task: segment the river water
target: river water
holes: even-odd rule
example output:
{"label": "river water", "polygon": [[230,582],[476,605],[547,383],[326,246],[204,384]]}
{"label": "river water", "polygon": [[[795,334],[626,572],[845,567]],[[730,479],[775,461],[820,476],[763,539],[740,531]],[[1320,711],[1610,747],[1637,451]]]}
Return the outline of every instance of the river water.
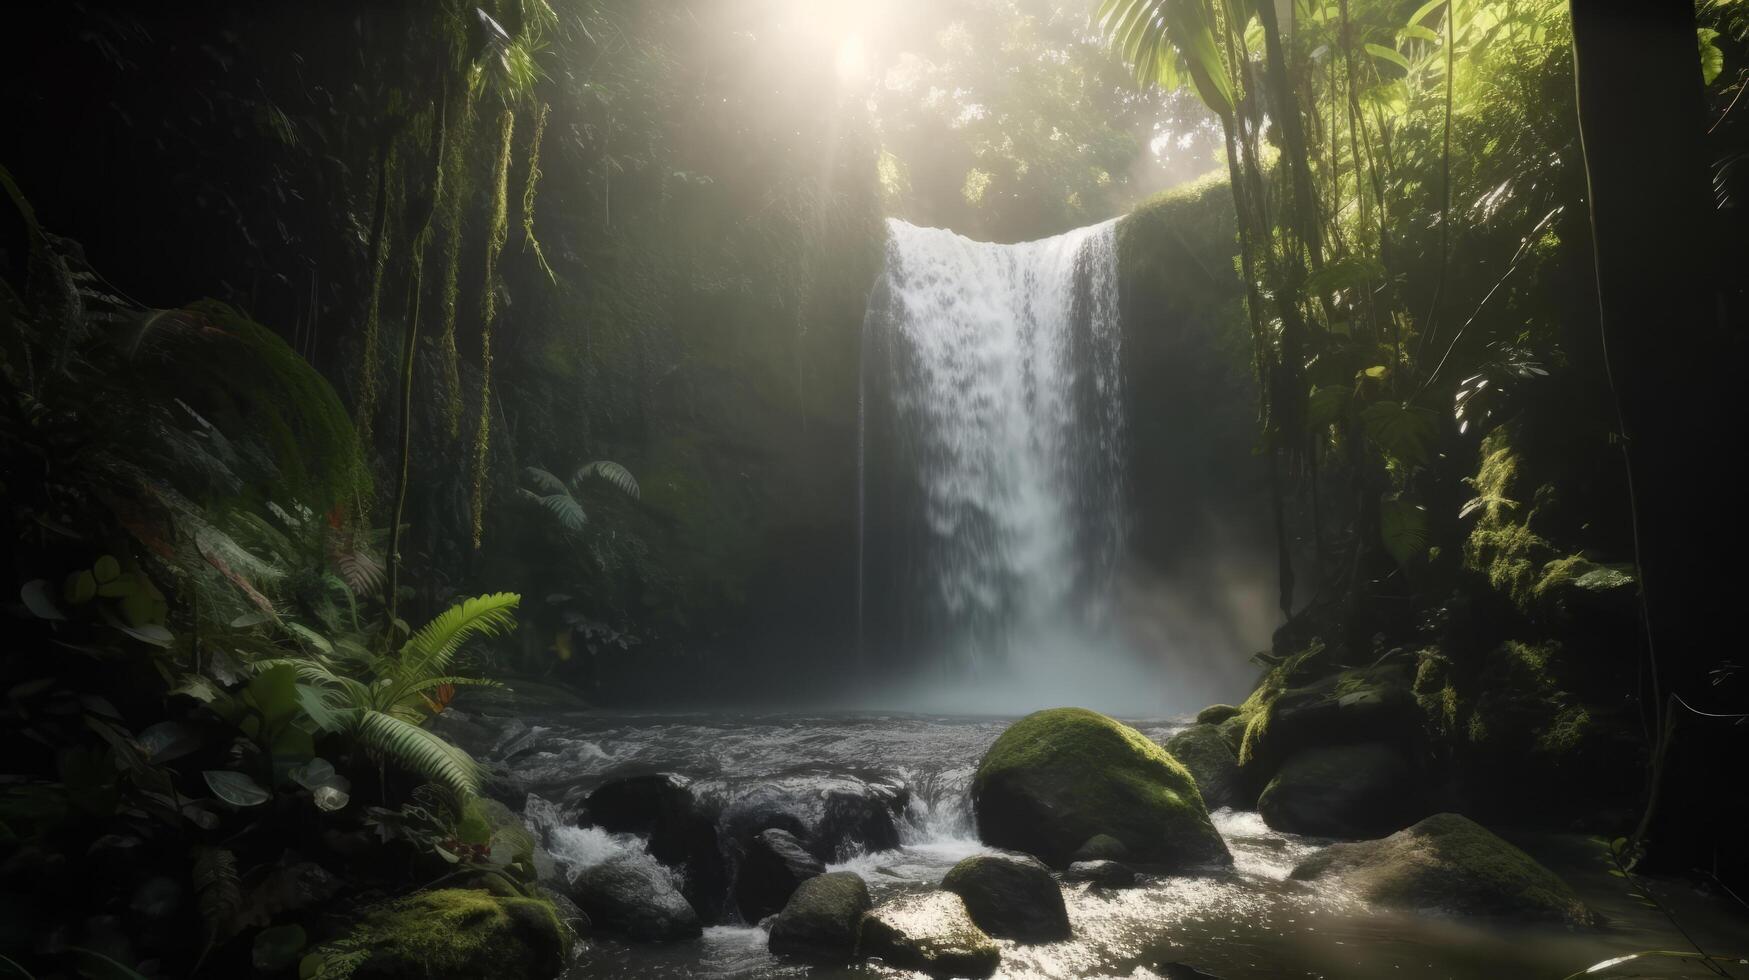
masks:
{"label": "river water", "polygon": [[[1270,831],[1255,813],[1220,810],[1213,817],[1236,859],[1231,870],[1210,874],[1147,878],[1143,888],[1101,893],[1079,884],[1063,887],[1075,937],[1041,947],[1002,942],[1002,978],[1144,978],[1173,976],[1169,964],[1188,964],[1222,979],[1420,977],[1459,980],[1561,978],[1605,959],[1653,948],[1684,949],[1682,938],[1659,913],[1640,907],[1604,869],[1596,843],[1572,836],[1506,834],[1569,879],[1609,925],[1596,931],[1522,927],[1373,909],[1335,887],[1288,880],[1292,867],[1327,842]],[[958,859],[987,850],[975,838],[966,792],[977,761],[1010,720],[913,715],[635,716],[574,712],[505,719],[483,759],[528,798],[525,820],[543,834],[554,857],[553,874],[569,875],[619,852],[643,850],[640,838],[574,826],[560,800],[576,800],[607,779],[631,773],[672,772],[731,795],[766,781],[856,777],[900,784],[910,793],[897,850],[852,855],[828,869],[861,873],[877,899],[932,887]],[[598,937],[587,940],[566,979],[628,978],[901,977],[910,975],[874,963],[847,968],[812,968],[772,958],[758,926],[710,926],[699,940],[639,946]],[[1652,882],[1653,891],[1701,943],[1716,952],[1749,950],[1749,928],[1733,909],[1678,882]],[[1699,967],[1647,958],[1607,976],[1701,977]],[[1131,724],[1162,742],[1183,722],[1132,718]]]}

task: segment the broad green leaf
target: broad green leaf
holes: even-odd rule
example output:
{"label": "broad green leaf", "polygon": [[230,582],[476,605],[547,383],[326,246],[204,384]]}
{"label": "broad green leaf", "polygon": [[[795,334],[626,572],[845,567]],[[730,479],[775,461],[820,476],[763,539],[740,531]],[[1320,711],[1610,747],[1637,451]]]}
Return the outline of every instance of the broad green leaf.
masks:
{"label": "broad green leaf", "polygon": [[256,806],[266,802],[270,797],[270,793],[247,774],[231,771],[208,770],[203,773],[206,782],[216,796],[225,802],[238,807]]}
{"label": "broad green leaf", "polygon": [[1361,421],[1369,438],[1385,453],[1403,462],[1424,465],[1431,463],[1435,456],[1434,447],[1438,437],[1438,416],[1432,410],[1391,401],[1374,403],[1361,413]]}
{"label": "broad green leaf", "polygon": [[1392,48],[1369,42],[1364,45],[1365,50],[1374,57],[1388,62],[1395,65],[1407,73],[1410,69],[1410,64],[1405,56]]}
{"label": "broad green leaf", "polygon": [[115,580],[121,575],[121,569],[119,561],[111,555],[106,554],[97,559],[92,568],[94,578],[101,585]]}
{"label": "broad green leaf", "polygon": [[1723,71],[1724,63],[1723,51],[1714,43],[1720,32],[1707,28],[1698,28],[1697,39],[1702,70],[1703,84],[1711,85]]}
{"label": "broad green leaf", "polygon": [[1380,501],[1380,528],[1382,542],[1387,552],[1400,566],[1405,566],[1413,559],[1425,552],[1428,543],[1429,523],[1425,507],[1400,499],[1388,498]]}
{"label": "broad green leaf", "polygon": [[1386,274],[1382,263],[1369,256],[1349,255],[1328,263],[1321,270],[1306,277],[1305,286],[1306,293],[1314,296],[1346,289],[1360,288],[1374,281],[1382,281]]}
{"label": "broad green leaf", "polygon": [[1308,427],[1313,431],[1318,431],[1339,421],[1345,413],[1352,394],[1348,388],[1341,386],[1323,386],[1314,390],[1308,398],[1306,415]]}
{"label": "broad green leaf", "polygon": [[64,621],[66,617],[60,610],[49,594],[47,582],[42,579],[35,579],[24,584],[20,590],[20,597],[27,610],[40,619],[55,621]]}

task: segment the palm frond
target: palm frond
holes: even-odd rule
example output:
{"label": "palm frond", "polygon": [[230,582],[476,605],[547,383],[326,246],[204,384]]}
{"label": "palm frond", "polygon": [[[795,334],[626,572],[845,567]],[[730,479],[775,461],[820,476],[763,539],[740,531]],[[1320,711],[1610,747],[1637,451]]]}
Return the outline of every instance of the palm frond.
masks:
{"label": "palm frond", "polygon": [[599,460],[582,464],[573,476],[573,483],[579,485],[587,478],[592,477],[600,478],[632,498],[637,499],[642,495],[639,484],[631,472],[621,464],[607,460]]}
{"label": "palm frond", "polygon": [[446,668],[463,642],[476,635],[487,636],[498,635],[513,630],[517,623],[515,612],[521,598],[517,593],[498,593],[468,598],[439,614],[411,637],[402,647],[393,673],[400,685],[417,682]]}
{"label": "palm frond", "polygon": [[587,523],[587,515],[578,501],[568,492],[564,492],[542,495],[524,489],[519,491],[521,495],[547,509],[564,528],[572,532],[581,531]]}
{"label": "palm frond", "polygon": [[361,713],[355,729],[359,742],[382,759],[438,783],[464,796],[477,794],[480,777],[479,765],[464,751],[431,732],[383,712],[367,710]]}
{"label": "palm frond", "polygon": [[554,474],[546,470],[536,467],[526,467],[525,473],[532,484],[545,494],[562,493],[568,493],[568,489],[564,482]]}

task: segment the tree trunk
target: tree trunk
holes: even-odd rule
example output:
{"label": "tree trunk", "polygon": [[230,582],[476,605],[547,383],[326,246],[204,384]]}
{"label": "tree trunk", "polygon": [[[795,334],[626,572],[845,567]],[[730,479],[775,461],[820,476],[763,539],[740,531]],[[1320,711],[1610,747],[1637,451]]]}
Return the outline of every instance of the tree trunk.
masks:
{"label": "tree trunk", "polygon": [[[1713,377],[1723,339],[1706,270],[1712,216],[1701,149],[1704,104],[1692,0],[1571,0],[1578,114],[1588,186],[1605,372],[1616,401],[1617,423],[1628,475],[1647,626],[1647,687],[1641,698],[1652,716],[1654,785],[1684,798],[1696,791],[1665,774],[1667,692],[1695,694],[1709,661],[1723,654],[1714,641],[1715,617],[1733,604],[1700,554],[1735,554],[1742,536],[1734,502],[1724,500],[1723,481],[1709,478],[1695,466],[1736,441],[1724,437],[1732,419]],[[1661,825],[1655,791],[1638,835],[1660,852],[1658,864],[1683,860],[1686,844],[1706,844]]]}

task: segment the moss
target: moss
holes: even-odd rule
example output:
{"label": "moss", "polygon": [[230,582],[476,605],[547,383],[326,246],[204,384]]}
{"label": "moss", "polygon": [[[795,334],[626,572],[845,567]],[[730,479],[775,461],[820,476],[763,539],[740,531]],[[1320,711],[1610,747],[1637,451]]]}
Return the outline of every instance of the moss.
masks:
{"label": "moss", "polygon": [[328,963],[326,971],[316,974],[330,980],[352,977],[406,978],[443,977],[453,980],[494,980],[498,978],[548,980],[564,967],[571,937],[550,902],[528,898],[498,898],[482,890],[446,889],[419,893],[368,909],[347,937],[319,948],[301,973]]}
{"label": "moss", "polygon": [[1237,706],[1225,704],[1215,704],[1204,708],[1197,715],[1195,721],[1200,724],[1206,724],[1217,725],[1241,713]]}
{"label": "moss", "polygon": [[[1470,481],[1480,502],[1480,516],[1464,545],[1465,566],[1484,575],[1495,590],[1505,595],[1522,613],[1531,614],[1534,609],[1539,585],[1549,574],[1549,565],[1556,560],[1559,551],[1536,529],[1559,500],[1553,484],[1534,485],[1523,475],[1522,454],[1516,443],[1518,430],[1512,425],[1501,425],[1483,439],[1478,472]],[[1554,568],[1557,581],[1566,566]]]}
{"label": "moss", "polygon": [[1334,845],[1304,861],[1293,872],[1293,878],[1304,880],[1333,875],[1341,878],[1368,902],[1412,910],[1438,910],[1458,914],[1587,925],[1595,919],[1566,882],[1520,850],[1464,816],[1443,812],[1382,840]]}
{"label": "moss", "polygon": [[1065,865],[1078,847],[1095,834],[1107,833],[1121,841],[1138,861],[1180,865],[1229,858],[1209,818],[1192,774],[1166,751],[1134,729],[1098,713],[1079,708],[1058,708],[1034,713],[1013,724],[988,750],[974,777],[972,792],[981,837],[988,843],[1032,853],[1057,866]]}
{"label": "moss", "polygon": [[482,280],[480,353],[481,391],[472,456],[470,504],[472,545],[477,550],[482,544],[485,498],[485,488],[490,440],[492,392],[492,335],[497,315],[497,297],[500,281],[498,262],[508,236],[508,182],[515,116],[514,111],[507,107],[500,114],[498,121],[499,140],[491,178],[491,211],[486,235],[484,276]]}

